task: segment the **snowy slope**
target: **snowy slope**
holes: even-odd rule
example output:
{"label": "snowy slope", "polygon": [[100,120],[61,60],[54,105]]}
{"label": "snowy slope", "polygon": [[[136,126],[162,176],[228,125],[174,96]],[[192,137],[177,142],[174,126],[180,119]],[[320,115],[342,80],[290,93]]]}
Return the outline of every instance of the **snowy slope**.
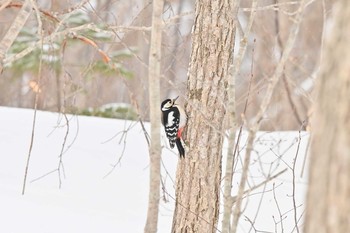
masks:
{"label": "snowy slope", "polygon": [[[0,107],[0,220],[0,232],[12,233],[33,232],[38,233],[72,232],[96,233],[121,232],[126,233],[143,232],[146,217],[149,179],[149,163],[147,142],[139,124],[129,121],[79,116],[69,116],[69,131],[62,157],[64,168],[60,170],[61,180],[61,189],[58,170],[59,158],[67,129],[64,116],[56,113],[38,111],[32,152],[25,196],[21,195],[26,160],[28,155],[33,119],[33,111],[28,109],[20,109]],[[292,164],[296,153],[298,132],[288,132],[284,133],[260,133],[256,145],[256,152],[252,160],[252,168],[250,172],[250,186],[260,182],[269,172],[273,175]],[[167,190],[172,196],[165,195],[166,202],[162,199],[159,219],[158,232],[170,232],[174,202],[174,183],[177,157],[174,152],[164,147],[162,156],[163,160],[163,178]],[[276,181],[276,194],[282,210],[287,212],[286,229],[289,233],[294,227],[291,214],[291,169]],[[278,218],[276,206],[271,190],[272,183],[266,187],[267,192],[262,199],[256,224],[259,230],[274,230],[273,216]],[[302,204],[305,191],[305,177],[300,179],[300,170],[306,147],[307,134],[302,133],[297,169],[297,191],[296,195],[298,204]],[[262,195],[252,195],[247,198],[248,202],[244,215],[253,218]],[[248,232],[250,225],[243,217],[240,226],[240,232]],[[238,187],[240,171],[238,162],[233,191]],[[124,149],[124,136],[126,136],[125,152],[120,162],[111,173],[112,165],[117,163]],[[298,208],[298,217],[303,214],[304,205]],[[240,149],[244,149],[245,141],[243,136]],[[129,130],[123,135],[123,130]]]}
{"label": "snowy slope", "polygon": [[[148,168],[149,162],[147,144],[141,128],[133,122],[80,116],[76,117],[69,116],[70,122],[67,146],[73,143],[69,150],[63,155],[63,163],[66,176],[62,178],[62,186],[59,190],[58,172],[54,172],[32,183],[30,181],[57,169],[59,162],[59,157],[66,132],[65,121],[60,114],[38,111],[33,149],[30,162],[28,182],[25,195],[21,195],[24,171],[30,143],[33,114],[32,110],[9,108],[0,108],[0,219],[4,220],[0,225],[0,232],[18,233],[25,232],[142,232],[146,217],[148,194]],[[122,134],[116,134],[131,125],[134,127],[127,133],[127,142],[124,155],[120,163],[111,174],[103,178],[112,169],[111,165],[117,162],[123,149],[123,141],[119,145],[119,141]],[[161,232],[169,229],[171,222],[171,211],[162,207],[159,228]],[[168,170],[174,174],[177,159],[174,154],[169,153],[164,155],[164,161]],[[167,204],[162,204],[167,208],[172,208]]]}

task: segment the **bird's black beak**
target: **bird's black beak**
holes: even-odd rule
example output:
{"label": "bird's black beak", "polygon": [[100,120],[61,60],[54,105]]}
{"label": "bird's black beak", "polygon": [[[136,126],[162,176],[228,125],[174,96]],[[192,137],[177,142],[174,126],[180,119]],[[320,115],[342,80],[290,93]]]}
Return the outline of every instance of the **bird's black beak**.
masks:
{"label": "bird's black beak", "polygon": [[174,104],[179,97],[178,95],[174,100],[173,98],[173,102]]}

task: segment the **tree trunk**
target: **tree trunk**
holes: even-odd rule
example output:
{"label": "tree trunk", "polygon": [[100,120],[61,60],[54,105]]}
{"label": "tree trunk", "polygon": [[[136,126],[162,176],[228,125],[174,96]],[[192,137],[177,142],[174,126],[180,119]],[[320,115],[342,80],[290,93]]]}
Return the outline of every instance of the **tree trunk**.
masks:
{"label": "tree trunk", "polygon": [[163,12],[163,0],[153,0],[152,26],[151,41],[149,56],[149,93],[150,115],[151,129],[150,158],[150,178],[149,201],[148,206],[147,219],[144,231],[146,233],[157,233],[157,228],[159,207],[160,191],[160,156],[161,152],[160,139],[160,130],[161,116],[159,108],[160,100],[160,72],[161,50],[162,26],[162,21],[161,17]]}
{"label": "tree trunk", "polygon": [[192,48],[190,65],[188,75],[188,102],[186,108],[188,119],[186,138],[187,149],[186,158],[179,160],[176,181],[176,202],[172,232],[216,232],[219,213],[219,199],[221,175],[221,161],[224,123],[229,73],[229,68],[232,62],[234,42],[234,35],[235,27],[234,22],[233,1],[224,1],[196,0],[195,20],[192,32]]}
{"label": "tree trunk", "polygon": [[320,79],[318,89],[318,99],[314,115],[313,128],[313,136],[311,144],[311,149],[309,187],[307,198],[307,204],[305,232],[310,233],[341,233],[350,232],[350,51],[349,47],[350,35],[349,25],[350,19],[350,2],[347,0],[340,0],[334,13],[334,22],[333,31],[330,35],[330,39],[326,44]]}

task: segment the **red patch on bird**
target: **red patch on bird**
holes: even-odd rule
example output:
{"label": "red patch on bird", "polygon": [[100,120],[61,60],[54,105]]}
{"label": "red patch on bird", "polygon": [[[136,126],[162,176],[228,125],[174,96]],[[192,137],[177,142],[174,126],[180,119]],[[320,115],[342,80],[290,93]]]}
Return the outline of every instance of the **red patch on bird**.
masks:
{"label": "red patch on bird", "polygon": [[183,128],[180,128],[178,131],[177,136],[178,138],[182,138],[182,134]]}

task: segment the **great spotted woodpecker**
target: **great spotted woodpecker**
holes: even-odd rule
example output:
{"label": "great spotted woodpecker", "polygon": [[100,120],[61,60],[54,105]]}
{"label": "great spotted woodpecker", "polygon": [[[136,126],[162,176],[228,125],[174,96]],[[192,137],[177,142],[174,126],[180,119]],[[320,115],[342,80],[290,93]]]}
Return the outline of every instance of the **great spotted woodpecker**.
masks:
{"label": "great spotted woodpecker", "polygon": [[165,129],[166,135],[169,140],[170,148],[174,148],[175,143],[179,151],[180,157],[180,158],[185,156],[185,152],[184,147],[183,147],[181,142],[182,132],[186,124],[187,120],[187,116],[184,110],[179,105],[175,104],[175,102],[178,98],[178,97],[174,99],[167,99],[163,101],[161,105],[162,117],[162,125],[163,123]]}

